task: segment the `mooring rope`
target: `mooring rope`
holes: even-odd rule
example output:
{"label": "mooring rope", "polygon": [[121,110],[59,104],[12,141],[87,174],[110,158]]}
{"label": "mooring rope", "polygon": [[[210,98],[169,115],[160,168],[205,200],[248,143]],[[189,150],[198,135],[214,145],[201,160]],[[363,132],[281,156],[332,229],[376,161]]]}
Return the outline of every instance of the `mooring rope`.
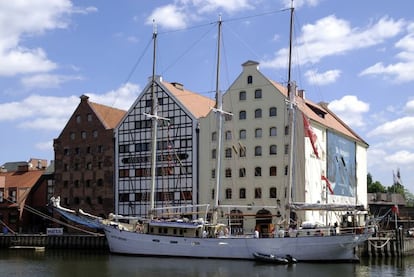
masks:
{"label": "mooring rope", "polygon": [[388,238],[386,242],[383,244],[379,246],[378,246],[375,244],[374,244],[370,239],[369,242],[374,248],[382,248],[386,246],[384,245],[387,245],[391,238]]}

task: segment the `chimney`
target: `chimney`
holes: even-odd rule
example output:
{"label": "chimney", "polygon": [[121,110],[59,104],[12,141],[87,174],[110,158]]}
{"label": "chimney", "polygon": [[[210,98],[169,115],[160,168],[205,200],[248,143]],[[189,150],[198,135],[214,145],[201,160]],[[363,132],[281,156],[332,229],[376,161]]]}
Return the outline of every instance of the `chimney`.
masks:
{"label": "chimney", "polygon": [[305,90],[303,89],[299,89],[298,92],[298,96],[303,99],[305,99]]}

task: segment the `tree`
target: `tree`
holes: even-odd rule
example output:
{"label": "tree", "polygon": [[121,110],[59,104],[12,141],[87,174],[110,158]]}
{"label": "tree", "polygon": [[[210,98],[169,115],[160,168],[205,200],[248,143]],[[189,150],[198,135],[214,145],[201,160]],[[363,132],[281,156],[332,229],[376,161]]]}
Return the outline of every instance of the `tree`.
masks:
{"label": "tree", "polygon": [[387,192],[387,189],[378,181],[373,182],[372,176],[369,172],[367,175],[367,189],[368,193],[379,193],[377,192],[383,193]]}

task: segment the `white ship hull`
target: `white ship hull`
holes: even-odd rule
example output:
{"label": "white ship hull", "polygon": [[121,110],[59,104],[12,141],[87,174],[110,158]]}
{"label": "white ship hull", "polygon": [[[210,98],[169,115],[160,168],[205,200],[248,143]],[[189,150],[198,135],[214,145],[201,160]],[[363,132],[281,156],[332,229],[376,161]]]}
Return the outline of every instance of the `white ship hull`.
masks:
{"label": "white ship hull", "polygon": [[272,254],[277,256],[284,257],[290,255],[300,261],[357,261],[358,257],[355,254],[355,247],[359,244],[367,240],[370,234],[356,234],[329,236],[309,236],[273,238],[234,237],[218,238],[196,238],[153,235],[121,230],[113,226],[104,226],[104,230],[107,238],[111,253],[134,255],[159,256],[231,259],[248,259],[253,260],[255,252]]}

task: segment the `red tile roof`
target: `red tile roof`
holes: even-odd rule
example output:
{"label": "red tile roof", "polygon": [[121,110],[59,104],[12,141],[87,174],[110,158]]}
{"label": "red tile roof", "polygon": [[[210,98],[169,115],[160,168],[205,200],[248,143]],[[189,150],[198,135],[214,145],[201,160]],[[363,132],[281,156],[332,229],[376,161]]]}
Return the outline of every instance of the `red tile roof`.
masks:
{"label": "red tile roof", "polygon": [[215,104],[215,101],[209,98],[191,91],[185,89],[182,85],[175,83],[171,83],[164,81],[162,83],[181,103],[197,118],[203,117],[207,115]]}
{"label": "red tile roof", "polygon": [[88,101],[90,102],[88,102],[90,106],[94,111],[100,120],[104,125],[107,129],[114,129],[118,124],[124,116],[126,113],[126,111],[119,109],[92,102]]}

